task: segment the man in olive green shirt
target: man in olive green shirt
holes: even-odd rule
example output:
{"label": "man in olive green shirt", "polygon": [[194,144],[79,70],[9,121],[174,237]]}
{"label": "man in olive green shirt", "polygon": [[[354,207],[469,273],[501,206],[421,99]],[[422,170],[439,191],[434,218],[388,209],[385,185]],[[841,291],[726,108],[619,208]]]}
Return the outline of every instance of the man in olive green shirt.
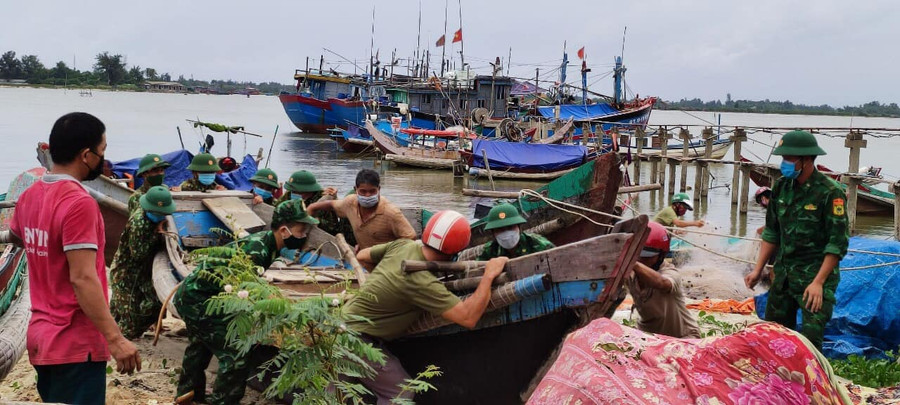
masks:
{"label": "man in olive green shirt", "polygon": [[693,211],[693,208],[690,203],[690,197],[685,193],[679,193],[673,197],[671,205],[663,209],[654,217],[654,221],[664,226],[669,227],[677,226],[678,227],[687,227],[691,226],[702,227],[706,224],[703,220],[691,221],[686,221],[680,218],[684,216],[688,210]]}
{"label": "man in olive green shirt", "polygon": [[824,327],[831,318],[835,302],[835,292],[840,279],[838,263],[847,251],[849,240],[848,221],[845,210],[845,193],[838,183],[816,170],[815,163],[816,156],[825,154],[812,134],[804,131],[792,131],[785,134],[772,154],[784,156],[781,166],[782,177],[776,181],[768,207],[759,255],[753,271],[745,277],[746,286],[752,289],[759,280],[765,265],[777,249],[774,268],[775,277],[769,293],[765,314],[766,320],[776,322],[790,328],[795,328],[798,308],[802,314],[802,332],[820,351],[824,338]]}
{"label": "man in olive green shirt", "polygon": [[[399,396],[412,400],[412,393],[402,391],[398,385],[410,378],[398,360],[381,344],[385,340],[391,340],[403,336],[416,321],[426,314],[437,315],[467,328],[474,328],[484,312],[490,299],[492,282],[502,271],[508,259],[504,257],[491,259],[486,265],[482,279],[477,288],[467,299],[461,300],[447,289],[434,275],[427,271],[405,272],[400,268],[403,260],[449,261],[452,256],[467,246],[470,238],[470,226],[462,215],[453,211],[440,211],[431,218],[423,233],[423,240],[417,241],[402,239],[361,250],[357,256],[358,260],[376,264],[360,291],[349,300],[345,308],[349,328],[361,334],[363,339],[380,348],[386,356],[386,363],[382,365],[372,365],[376,372],[374,377],[359,381],[377,396],[379,404],[389,404],[392,398]],[[357,317],[366,318],[369,322],[353,319]]]}

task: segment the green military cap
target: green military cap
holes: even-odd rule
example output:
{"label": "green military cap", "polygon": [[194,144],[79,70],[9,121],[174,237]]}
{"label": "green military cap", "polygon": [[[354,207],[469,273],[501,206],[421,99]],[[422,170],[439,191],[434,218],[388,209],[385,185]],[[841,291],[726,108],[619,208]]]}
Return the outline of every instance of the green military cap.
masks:
{"label": "green military cap", "polygon": [[258,182],[264,184],[277,188],[279,187],[277,174],[271,169],[267,168],[263,168],[258,170],[250,179],[250,181]]}
{"label": "green military cap", "polygon": [[825,155],[826,153],[818,144],[814,135],[806,131],[796,130],[787,133],[782,137],[777,146],[772,153],[773,155],[790,156],[814,156]]}
{"label": "green military cap", "polygon": [[693,208],[690,202],[691,200],[689,195],[685,193],[679,193],[675,195],[674,195],[672,200],[672,204],[676,203],[680,203],[684,204],[687,208],[689,210],[693,210]]}
{"label": "green military cap", "polygon": [[305,170],[301,170],[293,173],[291,176],[285,183],[285,187],[288,191],[301,193],[306,192],[315,192],[322,191],[323,187],[317,183],[317,181],[313,173]]}
{"label": "green military cap", "polygon": [[162,159],[160,155],[154,154],[147,154],[140,161],[138,170],[135,174],[139,176],[147,171],[152,170],[158,168],[166,168],[171,166],[170,163]]}
{"label": "green military cap", "polygon": [[191,164],[186,168],[189,170],[199,172],[218,172],[220,169],[214,156],[208,153],[202,153],[195,156],[192,160]]}
{"label": "green military cap", "polygon": [[171,215],[175,210],[175,205],[170,191],[165,186],[155,186],[150,188],[147,192],[140,197],[140,204],[143,210],[160,214]]}
{"label": "green military cap", "polygon": [[502,203],[494,206],[489,212],[487,218],[487,222],[485,226],[485,230],[490,230],[520,224],[527,222],[519,213],[518,209],[514,205],[507,203]]}
{"label": "green military cap", "polygon": [[288,200],[278,205],[275,209],[272,218],[272,223],[273,227],[295,222],[303,223],[313,225],[317,225],[319,221],[307,213],[303,204],[302,200]]}

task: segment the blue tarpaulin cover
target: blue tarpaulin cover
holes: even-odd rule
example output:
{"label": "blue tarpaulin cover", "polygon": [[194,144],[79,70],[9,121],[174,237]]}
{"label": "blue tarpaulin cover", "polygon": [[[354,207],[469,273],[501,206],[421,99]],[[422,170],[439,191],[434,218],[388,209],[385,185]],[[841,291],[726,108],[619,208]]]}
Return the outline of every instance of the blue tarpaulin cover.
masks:
{"label": "blue tarpaulin cover", "polygon": [[482,149],[486,151],[492,169],[503,170],[512,168],[517,169],[525,169],[539,171],[557,171],[581,165],[585,160],[588,154],[588,150],[585,146],[573,145],[549,145],[495,141],[476,139],[473,143],[473,165],[480,168],[485,168]]}
{"label": "blue tarpaulin cover", "polygon": [[[842,271],[839,285],[836,291],[836,303],[831,321],[827,324],[823,352],[828,358],[843,358],[852,354],[870,357],[882,357],[884,351],[892,350],[896,352],[900,343],[900,264],[892,264],[865,269]],[[900,256],[900,242],[852,237],[848,248],[855,250],[887,253]],[[900,261],[900,257],[865,253],[849,252],[840,263],[840,268],[853,268]],[[760,318],[764,317],[768,293],[755,297],[757,312]],[[798,315],[798,331],[801,323]]]}
{"label": "blue tarpaulin cover", "polygon": [[[184,181],[192,177],[192,173],[187,168],[193,158],[193,154],[186,150],[179,150],[161,155],[163,159],[173,165],[167,169],[163,184],[171,187],[178,186]],[[238,169],[228,173],[217,175],[217,182],[229,189],[247,191],[253,188],[248,179],[257,171],[257,165],[252,155],[247,155]],[[142,157],[112,163],[112,170],[120,179],[126,174],[134,176],[139,166]],[[143,178],[135,178],[135,187],[141,187]]]}
{"label": "blue tarpaulin cover", "polygon": [[[596,103],[598,104],[580,105],[563,105],[559,106],[560,110],[559,120],[566,121],[573,118],[576,121],[581,121],[599,119],[612,114],[618,113],[620,111],[606,103]],[[544,106],[538,108],[539,113],[546,118],[555,118],[555,106]]]}

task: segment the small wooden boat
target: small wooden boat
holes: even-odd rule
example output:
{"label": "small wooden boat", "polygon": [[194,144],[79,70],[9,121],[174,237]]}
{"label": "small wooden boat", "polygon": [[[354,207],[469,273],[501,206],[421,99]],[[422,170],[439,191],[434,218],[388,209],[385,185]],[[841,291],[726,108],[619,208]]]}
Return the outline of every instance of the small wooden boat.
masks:
{"label": "small wooden boat", "polygon": [[[893,194],[877,189],[870,185],[864,182],[857,187],[857,213],[862,215],[881,216],[892,216],[894,213],[894,208],[895,202]],[[750,172],[750,178],[758,187],[771,187],[772,182],[771,175],[780,176],[778,167],[773,164],[766,167],[754,167]],[[840,174],[821,164],[816,164],[817,170],[839,182],[846,192],[848,186],[844,183],[840,183]],[[740,160],[747,162],[752,161],[743,157]]]}
{"label": "small wooden boat", "polygon": [[[734,141],[727,139],[713,141],[711,159],[723,159]],[[693,158],[701,158],[705,157],[705,144],[699,141],[689,143],[688,153],[686,157]],[[667,145],[666,157],[675,157],[679,158],[684,157],[683,147],[683,143],[671,143]],[[643,147],[641,153],[645,156],[657,156],[661,155],[661,148],[657,147]],[[630,145],[631,151],[636,152],[636,145]],[[624,149],[627,145],[620,145],[620,149]]]}
{"label": "small wooden boat", "polygon": [[453,162],[460,160],[459,152],[455,150],[451,150],[435,148],[429,148],[417,146],[402,146],[389,136],[376,128],[371,121],[366,121],[365,128],[372,137],[376,147],[384,153],[387,159],[403,165],[433,169],[449,169],[453,167]]}
{"label": "small wooden boat", "polygon": [[346,130],[341,129],[330,134],[330,136],[344,152],[359,154],[374,152],[375,148],[374,143],[366,130],[358,124],[349,124]]}

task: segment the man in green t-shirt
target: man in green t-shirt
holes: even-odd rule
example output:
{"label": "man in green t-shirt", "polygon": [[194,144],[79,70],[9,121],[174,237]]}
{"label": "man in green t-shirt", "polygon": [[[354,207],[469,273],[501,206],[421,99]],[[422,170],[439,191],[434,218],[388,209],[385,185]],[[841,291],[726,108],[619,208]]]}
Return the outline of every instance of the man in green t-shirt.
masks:
{"label": "man in green t-shirt", "polygon": [[348,327],[361,334],[363,339],[381,349],[386,357],[385,365],[372,365],[376,372],[374,377],[359,381],[376,395],[379,404],[386,403],[397,396],[411,400],[413,393],[400,390],[399,384],[403,384],[409,377],[397,358],[388,351],[381,342],[403,336],[416,321],[426,314],[437,315],[467,328],[474,328],[485,310],[490,298],[492,282],[503,270],[508,259],[504,257],[494,258],[487,262],[482,279],[474,293],[463,301],[444,287],[440,281],[428,271],[405,272],[400,268],[403,260],[449,261],[453,255],[467,247],[471,234],[469,223],[461,214],[453,211],[440,211],[431,218],[425,228],[421,242],[403,239],[361,250],[357,256],[358,260],[377,264],[358,293],[346,303],[345,313],[351,317],[362,317],[369,321],[348,320]]}
{"label": "man in green t-shirt", "polygon": [[691,221],[687,221],[680,218],[685,215],[687,211],[694,211],[690,203],[690,197],[685,193],[678,193],[673,197],[671,205],[663,209],[654,217],[654,221],[666,227],[688,227],[692,226],[697,227],[704,227],[705,221],[701,220]]}

